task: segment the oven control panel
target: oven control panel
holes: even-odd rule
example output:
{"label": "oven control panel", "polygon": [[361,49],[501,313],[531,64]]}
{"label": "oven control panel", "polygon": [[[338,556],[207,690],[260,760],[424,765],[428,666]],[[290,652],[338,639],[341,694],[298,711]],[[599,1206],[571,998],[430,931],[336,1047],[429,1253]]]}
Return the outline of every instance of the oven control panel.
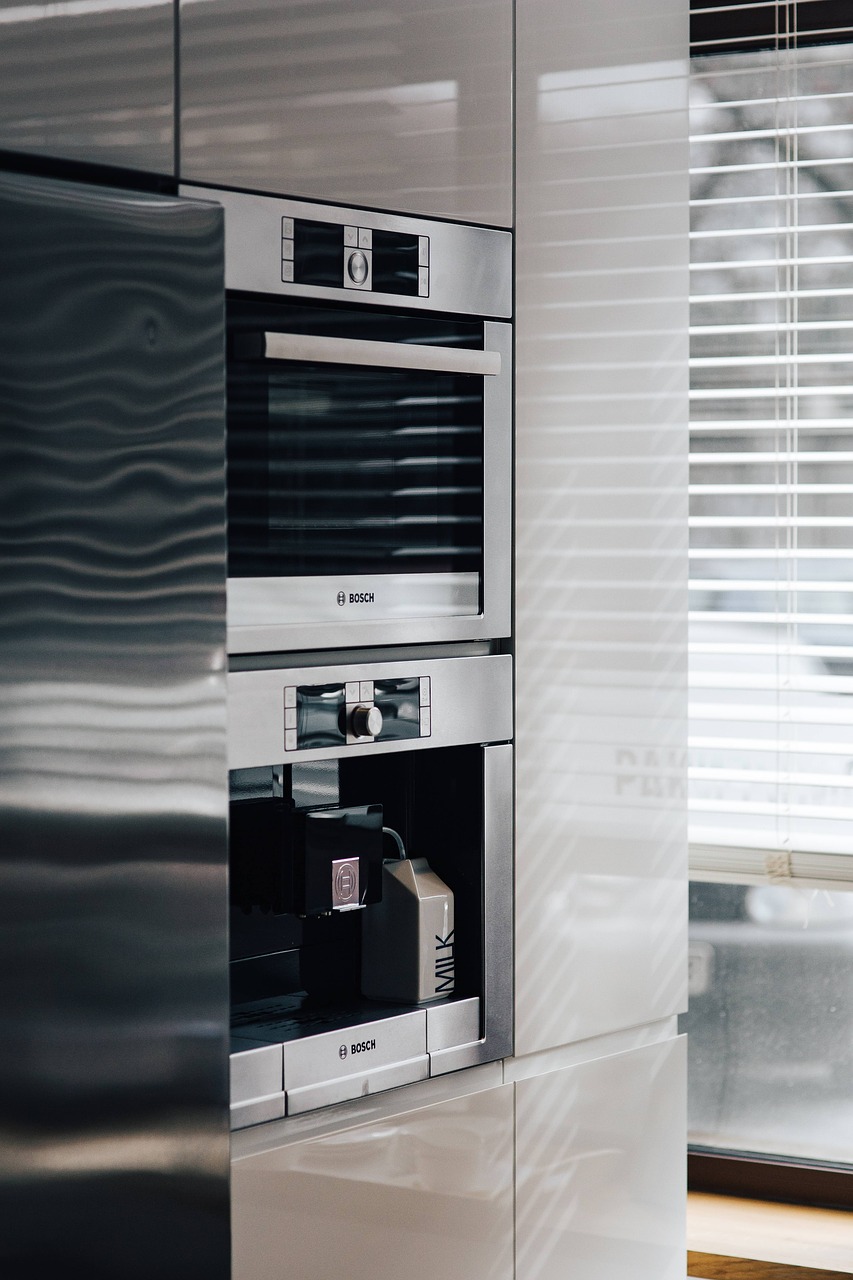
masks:
{"label": "oven control panel", "polygon": [[283,283],[344,288],[353,290],[427,298],[430,290],[430,236],[355,226],[284,215],[281,219],[281,278]]}
{"label": "oven control panel", "polygon": [[284,746],[286,752],[378,742],[391,742],[430,737],[432,732],[432,683],[429,675],[303,685],[289,685],[284,688]]}
{"label": "oven control panel", "polygon": [[374,305],[397,305],[409,310],[510,320],[513,312],[512,232],[388,211],[340,206],[181,183],[178,194],[187,198],[220,203],[224,211],[226,291]]}

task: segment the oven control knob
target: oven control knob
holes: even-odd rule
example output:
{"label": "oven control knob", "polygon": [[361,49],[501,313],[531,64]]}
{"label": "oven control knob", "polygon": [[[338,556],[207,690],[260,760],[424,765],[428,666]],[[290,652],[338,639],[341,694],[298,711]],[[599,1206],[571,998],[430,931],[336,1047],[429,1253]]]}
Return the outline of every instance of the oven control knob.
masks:
{"label": "oven control knob", "polygon": [[352,735],[358,738],[365,737],[375,737],[381,732],[383,725],[383,718],[381,710],[376,705],[370,706],[358,705],[353,710],[351,719]]}
{"label": "oven control knob", "polygon": [[360,285],[364,283],[368,274],[368,261],[364,253],[359,250],[357,250],[348,256],[347,268],[350,278],[355,284]]}

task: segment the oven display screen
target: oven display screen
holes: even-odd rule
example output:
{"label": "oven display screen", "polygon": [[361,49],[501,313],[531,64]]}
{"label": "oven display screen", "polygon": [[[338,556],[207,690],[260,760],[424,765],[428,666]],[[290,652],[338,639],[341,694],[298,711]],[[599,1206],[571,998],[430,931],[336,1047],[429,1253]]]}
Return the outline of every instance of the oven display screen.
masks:
{"label": "oven display screen", "polygon": [[411,234],[375,230],[367,232],[367,240],[361,241],[359,228],[350,228],[350,240],[346,236],[347,229],[342,225],[302,219],[283,219],[282,234],[282,252],[283,280],[304,285],[344,288],[347,249],[366,249],[370,260],[371,278],[361,286],[376,292],[415,297],[424,293],[421,270],[426,264],[424,244],[426,238]]}
{"label": "oven display screen", "polygon": [[342,225],[296,219],[294,223],[293,250],[294,282],[302,284],[341,287],[342,281],[344,238]]}

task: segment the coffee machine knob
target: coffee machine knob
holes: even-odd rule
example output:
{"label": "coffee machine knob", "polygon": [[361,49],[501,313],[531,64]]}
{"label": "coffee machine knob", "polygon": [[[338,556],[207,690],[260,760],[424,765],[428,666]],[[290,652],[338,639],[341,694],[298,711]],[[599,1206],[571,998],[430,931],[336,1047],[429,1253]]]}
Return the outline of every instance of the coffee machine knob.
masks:
{"label": "coffee machine knob", "polygon": [[355,737],[375,737],[380,733],[383,725],[383,719],[381,711],[376,705],[370,706],[359,705],[354,708],[351,719],[352,733]]}

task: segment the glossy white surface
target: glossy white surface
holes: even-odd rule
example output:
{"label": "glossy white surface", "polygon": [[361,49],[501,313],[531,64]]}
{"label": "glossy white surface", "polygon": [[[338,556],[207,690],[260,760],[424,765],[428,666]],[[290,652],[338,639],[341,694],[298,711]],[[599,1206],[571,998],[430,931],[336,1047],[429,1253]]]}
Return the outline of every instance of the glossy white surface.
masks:
{"label": "glossy white surface", "polygon": [[518,1188],[517,1193],[517,1280],[683,1280],[685,1273],[686,1156],[685,1151],[686,1057],[684,1037],[524,1080],[516,1084]]}
{"label": "glossy white surface", "polygon": [[517,249],[517,747],[518,775],[516,1053],[520,1055],[668,1017],[684,1002],[686,973],[685,671],[687,492],[687,6],[684,0],[660,0],[652,7],[616,0],[582,9],[554,0],[530,0],[518,8]]}
{"label": "glossy white surface", "polygon": [[173,122],[174,21],[172,0],[125,0],[24,5],[16,0],[0,0],[0,48],[3,54],[0,81],[0,148],[172,174],[174,165]]}
{"label": "glossy white surface", "polygon": [[233,1280],[326,1280],[336,1275],[356,1280],[434,1280],[511,1280],[513,1273],[513,1085],[507,1085],[316,1138],[292,1143],[233,1161],[232,1167]]}
{"label": "glossy white surface", "polygon": [[364,0],[335,0],[314,6],[292,0],[181,0],[181,176],[186,180],[507,226],[512,221],[512,0],[387,0],[381,7]]}

